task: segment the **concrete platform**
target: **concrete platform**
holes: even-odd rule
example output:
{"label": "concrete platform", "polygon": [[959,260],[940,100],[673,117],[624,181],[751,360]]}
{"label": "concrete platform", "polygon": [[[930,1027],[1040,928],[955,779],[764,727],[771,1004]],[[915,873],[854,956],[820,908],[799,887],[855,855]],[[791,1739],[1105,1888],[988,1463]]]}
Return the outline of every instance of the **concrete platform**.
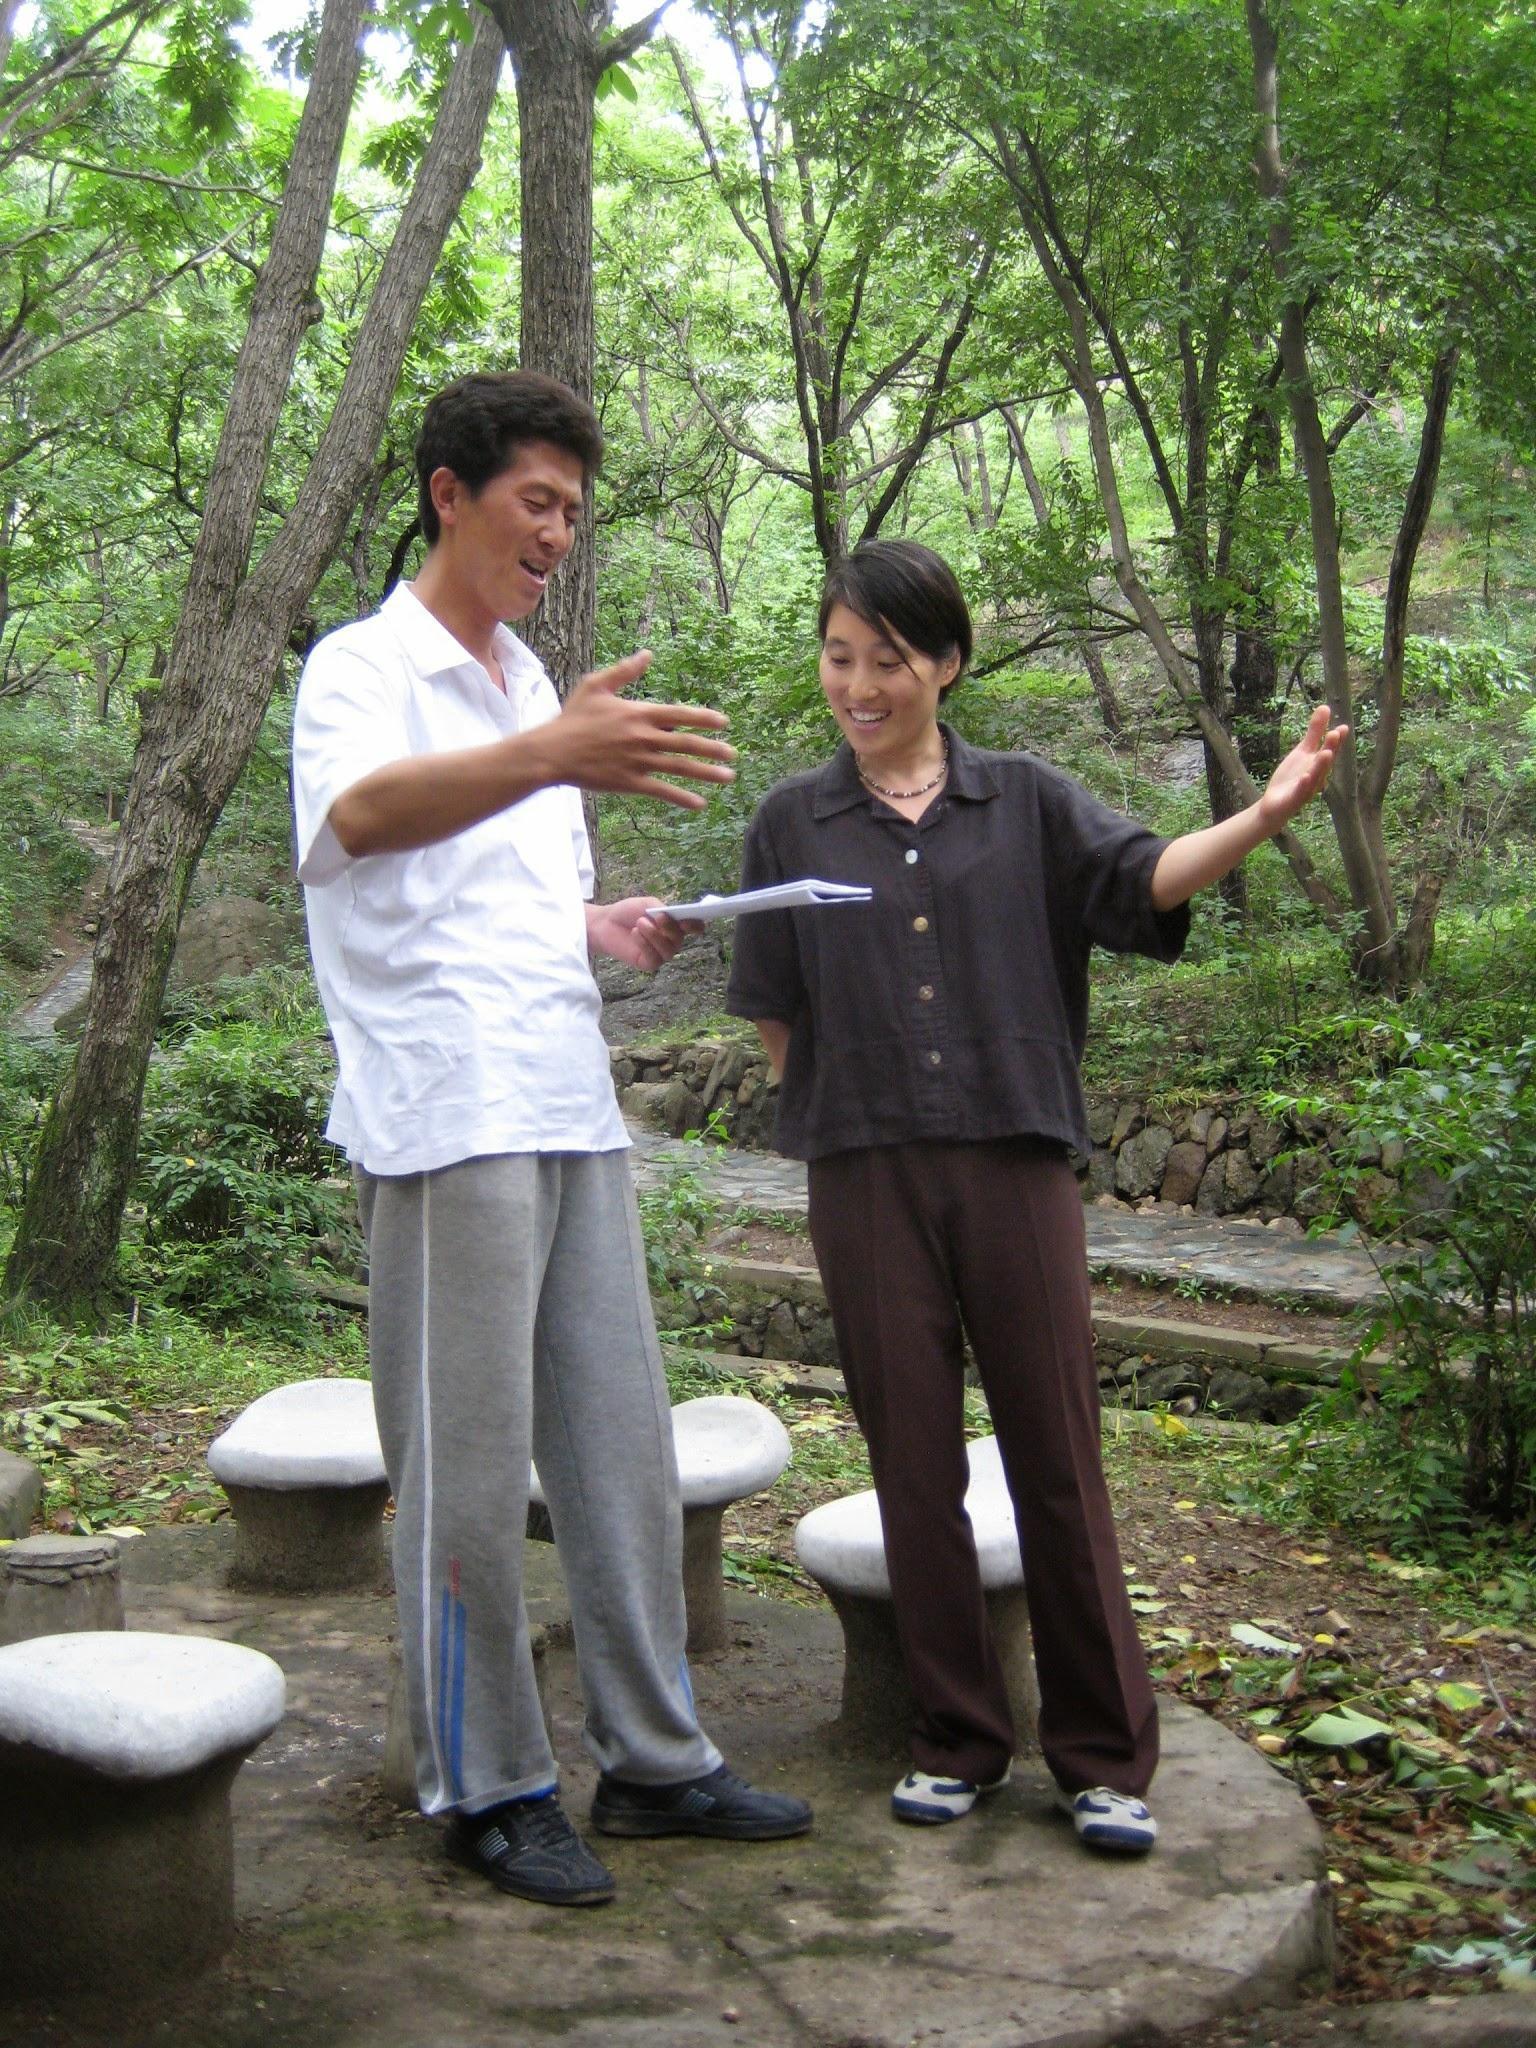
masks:
{"label": "concrete platform", "polygon": [[[383,1594],[283,1597],[226,1590],[232,1531],[220,1527],[157,1531],[126,1548],[128,1626],[220,1634],[269,1652],[288,1676],[288,1716],[241,1773],[236,1795],[238,1942],[223,1965],[155,2010],[12,2008],[0,2028],[11,2048],[127,2048],[195,2040],[202,2047],[488,2048],[558,2041],[566,2048],[682,2048],[734,2040],[760,2048],[1085,2048],[1155,2040],[1223,2010],[1286,2000],[1328,1961],[1329,1918],[1320,1833],[1290,1784],[1258,1755],[1193,1710],[1164,1701],[1165,1762],[1155,1792],[1163,1842],[1148,1861],[1123,1866],[1087,1856],[1053,1809],[1038,1765],[968,1821],[940,1830],[901,1829],[888,1819],[887,1798],[902,1758],[843,1755],[828,1730],[838,1702],[841,1639],[831,1613],[732,1595],[730,1649],[693,1669],[702,1715],[731,1761],[761,1782],[788,1785],[816,1800],[817,1828],[807,1839],[757,1847],[682,1841],[597,1843],[621,1883],[618,1902],[601,1910],[553,1911],[506,1899],[442,1859],[436,1824],[396,1813],[377,1794],[393,1606]],[[532,1615],[555,1626],[548,1671],[568,1809],[584,1820],[594,1775],[579,1746],[580,1706],[556,1558],[546,1545],[529,1546]]]}

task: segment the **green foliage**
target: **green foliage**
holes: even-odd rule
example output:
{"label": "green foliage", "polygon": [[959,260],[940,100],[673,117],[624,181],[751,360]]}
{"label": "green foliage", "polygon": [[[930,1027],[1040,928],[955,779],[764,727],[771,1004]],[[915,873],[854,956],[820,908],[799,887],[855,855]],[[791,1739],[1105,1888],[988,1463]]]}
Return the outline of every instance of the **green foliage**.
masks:
{"label": "green foliage", "polygon": [[54,1039],[31,1039],[0,1032],[0,1208],[19,1209],[26,1199],[32,1162],[48,1107],[64,1076],[69,1052]]}
{"label": "green foliage", "polygon": [[703,1145],[697,1134],[689,1134],[681,1157],[675,1154],[663,1162],[659,1183],[640,1190],[638,1202],[649,1284],[663,1341],[708,1349],[730,1334],[734,1328],[721,1290],[713,1282],[711,1265],[704,1253],[703,1242],[719,1223],[721,1204],[705,1188],[689,1150]]}
{"label": "green foliage", "polygon": [[141,1133],[136,1192],[144,1205],[143,1242],[130,1253],[131,1274],[165,1302],[186,1305],[223,1324],[244,1318],[290,1325],[303,1320],[309,1306],[294,1269],[326,1240],[333,1253],[345,1244],[352,1211],[351,1189],[335,1179],[338,1158],[323,1136],[332,1073],[328,1049],[319,1040],[294,1040],[259,1024],[232,1024],[189,1033],[173,1059],[152,1070]]}
{"label": "green foliage", "polygon": [[[1378,1023],[1361,1037],[1383,1065],[1360,1080],[1348,1105],[1346,1134],[1330,1177],[1337,1202],[1355,1209],[1368,1188],[1378,1235],[1376,1253],[1388,1307],[1360,1340],[1348,1394],[1369,1395],[1372,1412],[1341,1437],[1338,1404],[1299,1440],[1297,1474],[1330,1498],[1334,1516],[1438,1534],[1464,1529],[1483,1516],[1506,1524],[1528,1516],[1536,1504],[1536,1038],[1501,1054],[1465,1044],[1428,1041],[1417,1032]],[[1292,1114],[1338,1113],[1341,1106],[1315,1097],[1271,1096],[1265,1108]],[[1373,1367],[1367,1355],[1385,1334],[1393,1341],[1391,1363]],[[1403,1163],[1401,1177],[1389,1180],[1377,1170],[1388,1146]],[[1389,1246],[1406,1238],[1424,1247],[1407,1258]]]}

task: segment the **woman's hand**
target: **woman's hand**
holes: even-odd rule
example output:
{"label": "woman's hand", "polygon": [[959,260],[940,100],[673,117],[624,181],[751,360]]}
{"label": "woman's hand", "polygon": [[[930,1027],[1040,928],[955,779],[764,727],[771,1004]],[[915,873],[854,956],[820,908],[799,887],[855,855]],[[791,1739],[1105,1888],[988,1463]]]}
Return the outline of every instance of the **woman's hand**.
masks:
{"label": "woman's hand", "polygon": [[1314,710],[1302,739],[1278,765],[1256,807],[1270,837],[1277,833],[1324,788],[1341,747],[1351,732],[1347,725],[1329,726],[1329,708],[1321,705]]}

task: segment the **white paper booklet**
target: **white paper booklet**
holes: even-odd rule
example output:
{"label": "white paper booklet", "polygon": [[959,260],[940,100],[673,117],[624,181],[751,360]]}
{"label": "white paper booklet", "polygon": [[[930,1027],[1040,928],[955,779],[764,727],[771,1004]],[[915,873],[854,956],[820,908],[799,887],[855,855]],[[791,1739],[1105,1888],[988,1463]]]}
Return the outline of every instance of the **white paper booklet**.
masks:
{"label": "white paper booklet", "polygon": [[676,919],[709,921],[763,911],[871,901],[873,892],[869,886],[842,884],[814,879],[805,879],[727,896],[707,895],[695,902],[665,905],[666,913]]}

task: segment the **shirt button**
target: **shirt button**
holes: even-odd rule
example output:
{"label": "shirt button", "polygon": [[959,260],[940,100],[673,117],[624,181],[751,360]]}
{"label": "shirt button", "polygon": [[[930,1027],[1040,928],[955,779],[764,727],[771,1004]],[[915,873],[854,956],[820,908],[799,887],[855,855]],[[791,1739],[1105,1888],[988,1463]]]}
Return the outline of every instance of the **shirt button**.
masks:
{"label": "shirt button", "polygon": [[906,863],[910,865],[917,863],[920,857],[918,850],[914,848],[906,851],[904,857]]}
{"label": "shirt button", "polygon": [[932,1001],[934,997],[934,988],[930,985],[920,985],[917,993],[920,1000],[925,1002]]}
{"label": "shirt button", "polygon": [[928,1063],[934,1067],[942,1066],[942,1054],[937,1050],[929,1051],[928,1058]]}
{"label": "shirt button", "polygon": [[926,933],[930,927],[928,917],[919,915],[913,919],[912,928],[919,933]]}

